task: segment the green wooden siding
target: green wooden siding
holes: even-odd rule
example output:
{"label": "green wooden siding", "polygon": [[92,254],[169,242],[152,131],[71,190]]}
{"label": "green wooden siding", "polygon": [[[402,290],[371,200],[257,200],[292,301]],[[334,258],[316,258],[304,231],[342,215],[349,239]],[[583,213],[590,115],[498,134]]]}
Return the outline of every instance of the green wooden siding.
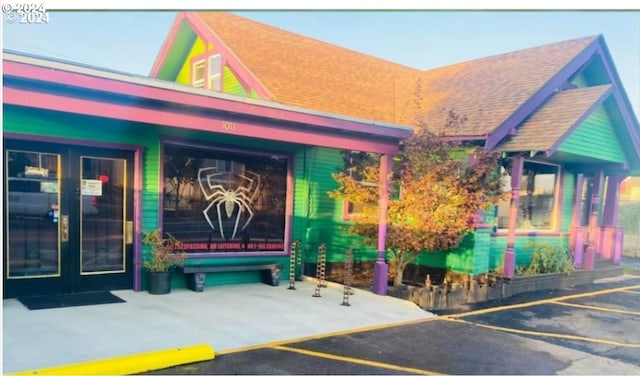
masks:
{"label": "green wooden siding", "polygon": [[[530,263],[532,255],[532,251],[526,249],[530,243],[535,242],[541,244],[552,244],[561,247],[568,248],[568,236],[549,236],[540,235],[536,236],[517,236],[515,240],[515,246],[516,266],[525,266]],[[494,236],[491,246],[491,265],[490,269],[495,269],[502,266],[504,254],[507,246],[507,235],[502,236]]]}
{"label": "green wooden siding", "polygon": [[[175,137],[201,143],[227,144],[239,148],[267,150],[291,153],[294,157],[294,216],[292,226],[292,238],[303,242],[308,255],[313,258],[319,244],[326,243],[328,248],[327,261],[332,262],[344,261],[344,251],[349,247],[357,248],[358,255],[362,261],[375,260],[375,250],[364,247],[358,237],[348,234],[342,219],[342,201],[331,199],[326,192],[338,186],[330,174],[343,168],[343,158],[340,150],[313,147],[307,148],[297,145],[195,131],[189,131],[137,123],[101,119],[83,116],[43,111],[5,108],[3,125],[5,132],[11,132],[36,135],[46,134],[52,137],[62,137],[76,140],[80,143],[90,141],[138,145],[144,147],[142,173],[142,202],[141,225],[142,231],[151,231],[158,226],[160,213],[159,203],[161,166],[160,153],[160,139]],[[222,273],[206,279],[208,285],[259,281],[259,272],[253,273]],[[244,258],[233,258],[225,259],[214,258],[210,259],[189,260],[189,263],[211,263],[236,262]],[[284,264],[283,275],[288,274],[288,256],[259,258],[265,261],[277,261]],[[173,278],[174,286],[183,286],[182,278]],[[149,249],[144,247],[142,256],[147,257]]]}
{"label": "green wooden siding", "polygon": [[582,72],[576,76],[571,82],[571,83],[575,85],[579,88],[583,88],[588,87],[590,86],[586,77],[584,74],[584,72]]}
{"label": "green wooden siding", "polygon": [[561,232],[565,233],[569,232],[572,223],[573,215],[573,206],[575,201],[576,181],[576,174],[570,171],[564,171],[563,178],[563,196],[561,199],[561,212],[559,228]]}
{"label": "green wooden siding", "polygon": [[192,47],[189,53],[183,63],[176,78],[175,82],[185,85],[191,85],[191,58],[192,58],[205,52],[206,50],[206,46],[203,41],[198,37],[194,42]]}
{"label": "green wooden siding", "polygon": [[[310,147],[305,152],[305,158],[297,158],[296,172],[303,171],[305,183],[296,188],[296,200],[301,208],[295,211],[297,231],[294,236],[300,236],[308,255],[307,262],[315,262],[316,253],[319,245],[324,243],[327,247],[327,262],[343,262],[346,249],[354,247],[361,261],[375,260],[377,254],[373,248],[364,246],[363,241],[358,237],[348,233],[347,224],[342,220],[343,202],[329,197],[327,192],[336,188],[337,184],[330,174],[344,169],[344,160],[341,151],[337,149]],[[296,181],[300,180],[296,176]]]}
{"label": "green wooden siding", "polygon": [[613,129],[612,123],[608,115],[603,106],[599,106],[586,121],[577,128],[559,147],[558,151],[607,161],[623,163],[627,162],[623,149]]}
{"label": "green wooden siding", "polygon": [[242,96],[246,96],[247,93],[245,89],[241,84],[233,72],[228,66],[223,66],[223,76],[222,80],[223,84],[223,92],[225,93],[237,95]]}
{"label": "green wooden siding", "polygon": [[[161,213],[159,206],[160,180],[160,137],[179,137],[199,142],[207,142],[232,145],[238,148],[273,150],[279,153],[285,152],[294,153],[303,148],[295,145],[202,132],[186,131],[138,123],[110,120],[70,114],[5,106],[3,116],[3,131],[31,135],[44,135],[63,138],[81,143],[90,141],[143,146],[141,227],[143,232],[151,231],[157,227]],[[221,273],[207,278],[207,285],[212,285],[260,281],[259,271],[245,273]],[[288,275],[288,256],[269,256],[255,259],[271,262],[281,262],[284,266],[282,276]],[[189,263],[231,263],[240,261],[246,258],[230,258],[226,259],[213,258],[209,259],[189,260]],[[184,286],[183,278],[175,277],[172,283],[177,287]],[[148,257],[149,248],[143,247],[143,257]]]}

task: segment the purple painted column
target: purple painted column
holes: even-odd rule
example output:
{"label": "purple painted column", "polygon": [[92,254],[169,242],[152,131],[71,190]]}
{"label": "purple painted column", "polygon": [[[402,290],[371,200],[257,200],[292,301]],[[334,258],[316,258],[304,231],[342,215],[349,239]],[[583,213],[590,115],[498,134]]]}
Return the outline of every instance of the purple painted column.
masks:
{"label": "purple painted column", "polygon": [[387,295],[388,271],[388,266],[385,261],[386,245],[387,218],[389,195],[389,176],[392,166],[390,154],[384,154],[380,156],[379,196],[379,202],[378,245],[377,259],[374,266],[374,276],[373,293],[381,295]]}
{"label": "purple painted column", "polygon": [[598,217],[598,212],[600,197],[600,192],[602,188],[604,179],[602,171],[598,171],[594,177],[591,205],[589,224],[587,238],[587,245],[584,263],[584,269],[592,270],[595,266],[596,251],[596,246],[599,238]]}
{"label": "purple painted column", "polygon": [[602,225],[612,226],[616,226],[618,223],[619,195],[620,186],[621,182],[626,177],[622,176],[609,176],[607,180],[607,188],[605,204],[602,220]]}
{"label": "purple painted column", "polygon": [[614,264],[618,265],[620,264],[622,260],[623,246],[624,232],[624,228],[619,226],[616,228],[614,245],[613,262]]}
{"label": "purple painted column", "polygon": [[622,251],[620,235],[618,225],[619,192],[621,181],[626,177],[622,176],[609,176],[607,180],[607,189],[604,210],[602,220],[602,224],[600,244],[600,248],[602,257],[615,262],[616,259],[621,260],[621,255],[616,254]]}
{"label": "purple painted column", "polygon": [[579,226],[574,228],[575,234],[573,249],[573,266],[576,268],[581,268],[583,267],[585,251],[585,246],[584,242],[585,230],[583,227]]}
{"label": "purple painted column", "polygon": [[504,265],[503,276],[507,278],[513,278],[515,274],[515,233],[517,224],[519,200],[520,188],[521,184],[524,159],[522,156],[517,156],[512,158],[511,163],[511,196],[509,216],[508,238],[506,251],[504,255]]}
{"label": "purple painted column", "polygon": [[581,225],[581,219],[582,215],[581,211],[581,207],[583,191],[584,174],[578,174],[576,178],[576,183],[572,219],[572,223],[570,231],[570,247],[572,254],[574,267],[579,268],[582,266],[584,254],[584,230]]}

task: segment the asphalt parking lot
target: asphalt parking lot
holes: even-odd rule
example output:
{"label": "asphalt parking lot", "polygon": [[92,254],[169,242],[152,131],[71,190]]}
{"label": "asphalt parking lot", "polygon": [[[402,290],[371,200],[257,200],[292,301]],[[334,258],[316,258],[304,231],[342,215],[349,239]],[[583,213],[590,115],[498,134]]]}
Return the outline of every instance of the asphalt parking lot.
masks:
{"label": "asphalt parking lot", "polygon": [[640,374],[640,277],[627,275],[614,281],[568,290],[549,291],[522,295],[507,300],[449,311],[417,323],[330,334],[226,351],[217,354],[214,360],[155,371],[148,374],[609,374]]}

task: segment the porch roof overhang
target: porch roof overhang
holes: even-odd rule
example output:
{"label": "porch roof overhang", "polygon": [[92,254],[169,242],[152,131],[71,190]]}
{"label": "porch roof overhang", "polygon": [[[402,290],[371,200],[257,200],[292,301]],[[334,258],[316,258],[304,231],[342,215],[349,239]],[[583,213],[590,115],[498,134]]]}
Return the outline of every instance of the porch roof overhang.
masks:
{"label": "porch roof overhang", "polygon": [[[574,154],[559,150],[560,147],[584,121],[590,117],[598,107],[613,100],[614,86],[610,84],[574,89],[557,92],[542,106],[521,124],[518,128],[514,128],[511,135],[506,138],[497,146],[497,150],[514,155],[523,155],[582,168],[595,167],[602,168],[615,174],[627,174],[630,167],[629,163],[598,159],[590,155]],[[631,150],[627,153],[632,162],[637,160],[637,151]],[[627,129],[624,127],[619,127],[621,132]],[[633,135],[627,135],[630,139]]]}
{"label": "porch roof overhang", "polygon": [[399,142],[412,134],[413,128],[308,110],[261,100],[223,94],[164,81],[60,61],[14,53],[3,52],[3,104],[34,108],[186,129],[307,145],[362,151],[385,154],[393,154],[397,151]]}

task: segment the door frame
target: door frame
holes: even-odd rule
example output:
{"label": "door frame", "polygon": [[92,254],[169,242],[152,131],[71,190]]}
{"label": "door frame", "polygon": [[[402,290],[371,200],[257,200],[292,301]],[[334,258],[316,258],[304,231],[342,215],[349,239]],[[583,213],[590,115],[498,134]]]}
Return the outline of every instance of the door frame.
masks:
{"label": "door frame", "polygon": [[[133,185],[132,189],[133,201],[133,213],[132,217],[133,225],[133,256],[132,265],[133,271],[132,275],[133,281],[132,285],[134,291],[140,291],[142,288],[142,272],[141,268],[142,252],[141,240],[142,210],[142,171],[144,146],[132,144],[102,142],[87,140],[80,141],[76,139],[64,138],[58,138],[9,132],[3,132],[3,142],[21,141],[56,144],[60,146],[72,147],[91,147],[133,152]],[[6,271],[3,269],[3,280],[6,280]]]}

